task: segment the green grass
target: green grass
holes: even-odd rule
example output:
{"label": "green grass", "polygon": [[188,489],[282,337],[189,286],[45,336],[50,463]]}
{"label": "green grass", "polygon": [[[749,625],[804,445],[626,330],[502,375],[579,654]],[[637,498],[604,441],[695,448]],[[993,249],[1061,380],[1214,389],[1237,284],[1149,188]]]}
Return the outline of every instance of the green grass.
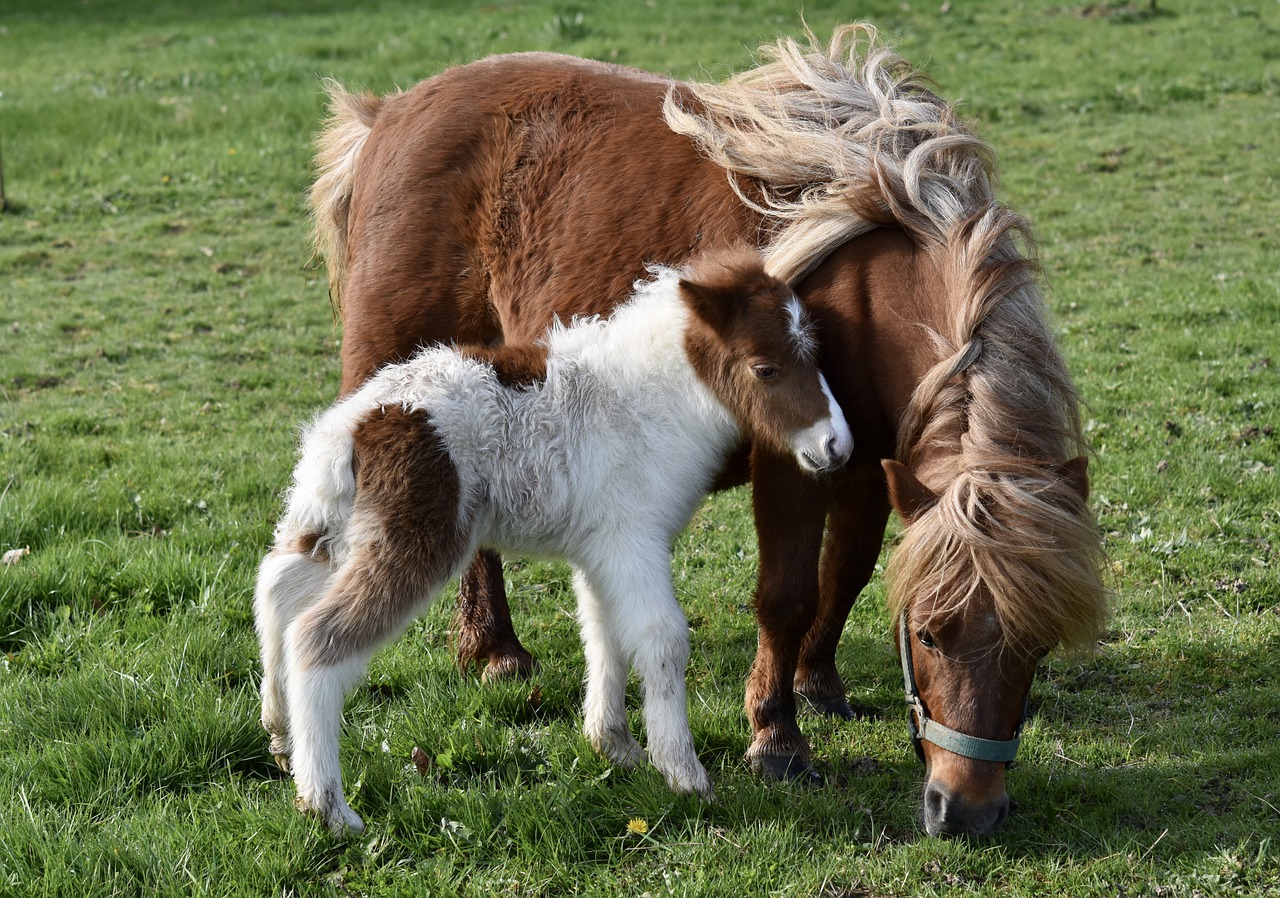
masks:
{"label": "green grass", "polygon": [[921,774],[905,741],[899,679],[877,578],[853,612],[838,658],[854,701],[880,712],[855,724],[803,717],[828,785],[818,790],[758,782],[746,771],[741,686],[756,644],[748,603],[756,569],[748,496],[739,490],[710,500],[678,546],[675,576],[694,631],[690,686],[693,734],[718,788],[714,805],[671,796],[653,770],[611,771],[578,736],[582,666],[565,569],[529,563],[508,566],[518,626],[544,665],[533,683],[482,687],[450,662],[447,599],[376,661],[349,701],[343,747],[349,797],[371,826],[364,839],[338,843],[295,811],[258,728],[251,586],[291,463],[297,424],[335,395],[339,336],[305,232],[310,139],[322,115],[321,75],[384,91],[491,52],[544,48],[711,79],[745,65],[757,43],[802,28],[794,3],[441,3],[234,2],[199,4],[11,0],[0,12],[0,141],[9,211],[0,215],[0,549],[32,549],[0,579],[0,895],[819,895],[828,898],[933,895],[1259,895],[1280,893],[1280,699],[1275,660],[1280,651],[1280,436],[1280,169],[1280,7],[1270,0],[1239,4],[998,2],[806,4],[804,18],[821,35],[844,15],[872,19],[975,120],[1000,153],[1004,195],[1036,223],[1061,340],[1088,403],[1096,508],[1106,533],[1117,614],[1095,658],[1046,664],[1010,790],[1019,807],[996,837],[982,841],[927,839],[914,823]]}

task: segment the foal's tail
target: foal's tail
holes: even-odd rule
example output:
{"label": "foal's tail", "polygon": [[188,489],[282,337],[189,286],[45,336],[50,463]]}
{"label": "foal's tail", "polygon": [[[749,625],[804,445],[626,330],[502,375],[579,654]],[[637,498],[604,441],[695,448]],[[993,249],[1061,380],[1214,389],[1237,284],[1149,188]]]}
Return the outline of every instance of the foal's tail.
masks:
{"label": "foal's tail", "polygon": [[309,425],[303,434],[300,455],[286,499],[286,510],[277,528],[275,540],[277,548],[327,558],[344,554],[349,541],[348,528],[355,500],[356,480],[354,461],[354,433],[359,420],[368,409],[365,403],[358,404],[349,399],[331,408]]}
{"label": "foal's tail", "polygon": [[317,252],[325,259],[329,274],[331,299],[336,313],[340,309],[342,288],[345,277],[349,211],[354,178],[361,151],[382,106],[382,98],[366,93],[348,93],[336,80],[328,79],[323,83],[329,96],[329,117],[317,139],[316,166],[318,173],[309,197],[314,226],[313,241]]}

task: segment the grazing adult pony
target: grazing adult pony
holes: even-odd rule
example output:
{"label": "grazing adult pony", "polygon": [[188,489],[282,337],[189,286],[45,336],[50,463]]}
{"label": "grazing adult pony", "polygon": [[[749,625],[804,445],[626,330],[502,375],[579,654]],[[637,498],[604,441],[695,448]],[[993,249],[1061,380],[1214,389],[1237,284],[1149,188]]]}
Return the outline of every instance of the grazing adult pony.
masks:
{"label": "grazing adult pony", "polygon": [[[381,364],[406,357],[421,343],[448,339],[495,344],[534,337],[559,315],[602,312],[622,299],[647,260],[676,264],[699,249],[746,239],[762,247],[770,273],[794,283],[817,321],[822,366],[859,439],[852,462],[837,477],[816,481],[767,445],[755,444],[729,462],[719,483],[752,482],[761,563],[755,600],[760,646],[745,689],[752,768],[771,776],[806,776],[811,752],[796,723],[796,692],[827,713],[851,715],[834,656],[850,607],[873,573],[891,506],[907,524],[891,564],[889,606],[911,676],[912,716],[927,767],[922,816],[928,832],[990,832],[1008,813],[1005,770],[1038,658],[1055,645],[1089,646],[1106,619],[1098,532],[1086,504],[1087,478],[1077,396],[1046,320],[1032,241],[1022,218],[995,200],[992,152],[868,26],[844,26],[827,45],[782,40],[761,50],[767,61],[720,84],[685,83],[602,63],[538,53],[493,57],[445,71],[402,93],[380,98],[332,89],[332,117],[320,140],[319,174],[311,196],[317,239],[344,322],[343,391],[353,390]],[[532,662],[512,630],[497,555],[482,553],[463,579],[457,614],[459,661],[487,663],[487,675],[523,670]]]}
{"label": "grazing adult pony", "polygon": [[374,650],[398,633],[482,547],[564,558],[572,564],[588,670],[583,729],[594,746],[616,764],[633,765],[646,756],[628,728],[624,698],[629,665],[633,663],[643,683],[649,757],[674,790],[710,797],[713,786],[697,757],[688,724],[684,678],[689,652],[687,623],[676,601],[670,573],[670,545],[743,437],[787,455],[810,474],[828,473],[844,463],[853,449],[849,428],[816,365],[816,343],[805,311],[788,286],[765,275],[753,251],[750,256],[702,259],[685,277],[663,268],[610,317],[552,329],[542,345],[508,345],[494,349],[431,348],[385,369],[314,422],[306,433],[284,516],[259,574],[255,604],[264,667],[262,720],[278,758],[294,773],[299,807],[317,813],[336,834],[364,829],[342,794],[337,735],[344,695],[363,673]]}

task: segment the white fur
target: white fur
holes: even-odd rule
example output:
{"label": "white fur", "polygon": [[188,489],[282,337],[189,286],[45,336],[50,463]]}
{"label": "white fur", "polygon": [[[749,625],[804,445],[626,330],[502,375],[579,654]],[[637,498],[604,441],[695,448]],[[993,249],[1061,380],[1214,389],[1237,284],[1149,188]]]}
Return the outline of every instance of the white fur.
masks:
{"label": "white fur", "polygon": [[[675,790],[711,797],[712,785],[697,757],[688,725],[684,676],[689,654],[687,623],[676,601],[670,575],[670,547],[740,437],[736,422],[693,372],[683,345],[687,309],[679,297],[677,272],[659,268],[611,318],[580,321],[550,331],[546,381],[528,388],[504,388],[488,366],[443,347],[426,349],[404,364],[387,368],[308,427],[274,550],[261,565],[255,603],[264,656],[263,723],[273,735],[273,751],[292,763],[300,806],[319,813],[335,832],[360,831],[364,826],[343,798],[337,752],[343,695],[361,678],[374,649],[351,653],[332,667],[305,667],[295,655],[296,622],[327,590],[377,521],[351,520],[355,485],[351,464],[354,427],[371,409],[393,406],[426,412],[446,446],[463,490],[456,524],[470,535],[464,565],[477,545],[564,559],[572,565],[587,666],[584,730],[592,745],[617,764],[634,765],[646,756],[627,726],[624,698],[629,664],[643,683],[649,758]],[[804,435],[796,454],[849,441],[844,415],[831,399],[832,419]],[[297,553],[300,536],[323,531],[328,564]],[[385,637],[399,635],[408,618]]]}

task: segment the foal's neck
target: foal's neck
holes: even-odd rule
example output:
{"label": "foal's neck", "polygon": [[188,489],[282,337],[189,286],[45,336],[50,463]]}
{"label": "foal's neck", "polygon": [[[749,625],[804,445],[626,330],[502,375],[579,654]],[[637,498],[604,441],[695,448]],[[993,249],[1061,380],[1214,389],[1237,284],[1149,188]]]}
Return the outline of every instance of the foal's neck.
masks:
{"label": "foal's neck", "polygon": [[547,368],[575,372],[591,371],[598,379],[600,386],[636,402],[635,412],[639,417],[660,410],[663,418],[677,417],[691,425],[701,420],[730,446],[738,440],[738,423],[695,370],[685,345],[690,312],[673,283],[660,279],[640,286],[632,300],[617,309],[611,318],[589,321],[553,331],[547,340],[550,351]]}

